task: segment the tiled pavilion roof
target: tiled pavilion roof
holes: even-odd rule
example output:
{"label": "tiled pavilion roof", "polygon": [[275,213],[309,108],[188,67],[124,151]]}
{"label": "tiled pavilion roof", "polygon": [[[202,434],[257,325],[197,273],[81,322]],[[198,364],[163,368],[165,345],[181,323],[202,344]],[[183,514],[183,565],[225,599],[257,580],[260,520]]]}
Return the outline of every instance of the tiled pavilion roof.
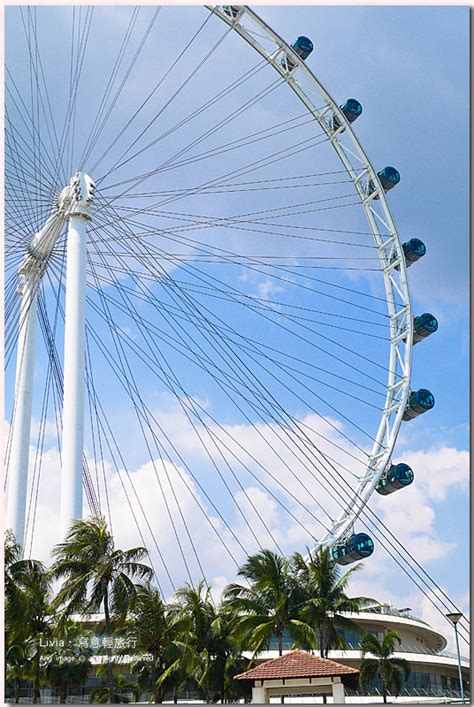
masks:
{"label": "tiled pavilion roof", "polygon": [[244,673],[238,675],[233,679],[244,680],[275,679],[285,679],[301,677],[307,678],[314,677],[333,677],[356,674],[359,672],[357,669],[343,665],[332,660],[322,658],[300,650],[294,650],[285,655],[266,661]]}

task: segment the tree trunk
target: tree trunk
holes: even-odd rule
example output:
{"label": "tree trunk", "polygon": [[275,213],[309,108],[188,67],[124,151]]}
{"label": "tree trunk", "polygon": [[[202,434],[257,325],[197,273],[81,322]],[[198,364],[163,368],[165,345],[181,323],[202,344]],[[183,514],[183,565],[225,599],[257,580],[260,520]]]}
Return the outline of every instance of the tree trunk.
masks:
{"label": "tree trunk", "polygon": [[176,688],[176,685],[173,689],[173,700],[174,704],[177,704],[178,700],[177,686]]}
{"label": "tree trunk", "polygon": [[277,632],[277,636],[278,646],[279,656],[282,656],[283,648],[283,639],[282,632]]}
{"label": "tree trunk", "polygon": [[33,695],[33,704],[37,704],[39,699],[41,698],[39,686],[40,680],[40,656],[39,651],[37,651],[34,663],[35,667],[34,672]]}
{"label": "tree trunk", "polygon": [[14,692],[15,700],[15,704],[18,704],[19,702],[19,680],[15,680],[15,688]]}
{"label": "tree trunk", "polygon": [[[108,679],[109,693],[109,698],[107,702],[111,704],[113,699],[114,691],[113,668],[112,670],[111,653],[109,646],[107,649],[107,659],[108,657],[107,666]],[[108,601],[108,587],[105,583],[103,597],[104,595],[104,612],[105,618],[106,636],[110,637],[111,634],[110,617]]]}
{"label": "tree trunk", "polygon": [[66,696],[67,691],[66,688],[61,688],[60,693],[60,704],[65,704],[66,702]]}
{"label": "tree trunk", "polygon": [[154,655],[152,655],[151,678],[152,683],[153,699],[154,704],[158,704],[158,698],[159,698],[157,689],[156,684],[157,677],[156,676],[156,663],[157,657]]}

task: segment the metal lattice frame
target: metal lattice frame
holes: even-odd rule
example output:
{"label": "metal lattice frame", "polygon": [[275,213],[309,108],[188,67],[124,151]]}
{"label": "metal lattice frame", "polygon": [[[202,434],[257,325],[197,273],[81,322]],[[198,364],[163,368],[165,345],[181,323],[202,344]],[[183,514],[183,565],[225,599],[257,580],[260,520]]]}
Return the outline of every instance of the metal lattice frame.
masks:
{"label": "metal lattice frame", "polygon": [[[323,129],[337,153],[359,196],[374,238],[384,279],[390,325],[390,352],[388,368],[387,392],[379,426],[366,468],[344,509],[319,543],[330,548],[347,535],[368,501],[377,483],[390,467],[392,455],[410,389],[413,336],[413,320],[404,253],[401,242],[381,185],[374,168],[338,105],[303,61],[280,36],[276,33],[247,6],[205,6],[214,14],[225,22],[261,55],[286,82],[314,117],[315,122]],[[382,235],[379,229],[381,224],[390,235]],[[396,294],[402,300],[396,303]]]}

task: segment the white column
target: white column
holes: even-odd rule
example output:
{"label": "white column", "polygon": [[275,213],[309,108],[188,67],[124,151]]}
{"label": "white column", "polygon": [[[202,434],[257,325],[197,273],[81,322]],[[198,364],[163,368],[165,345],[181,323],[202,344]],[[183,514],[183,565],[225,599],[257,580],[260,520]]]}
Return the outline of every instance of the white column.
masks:
{"label": "white column", "polygon": [[269,703],[268,693],[266,688],[262,686],[263,687],[255,687],[255,685],[252,689],[252,703],[261,704],[265,704]]}
{"label": "white column", "polygon": [[35,291],[36,279],[30,272],[24,280],[19,319],[19,329],[16,371],[15,404],[12,425],[12,431],[8,480],[7,512],[6,527],[14,532],[16,540],[23,546],[25,530],[25,518],[28,472],[29,450],[31,423],[35,352],[36,314],[36,296]]}
{"label": "white column", "polygon": [[62,441],[61,504],[61,535],[63,540],[72,521],[82,517],[82,478],[83,468],[82,463],[84,440],[85,319],[86,269],[86,219],[79,215],[70,216],[67,240],[67,264],[65,320],[64,369],[63,434]]}
{"label": "white column", "polygon": [[344,686],[342,682],[333,682],[332,687],[333,700],[334,704],[345,704],[345,693]]}

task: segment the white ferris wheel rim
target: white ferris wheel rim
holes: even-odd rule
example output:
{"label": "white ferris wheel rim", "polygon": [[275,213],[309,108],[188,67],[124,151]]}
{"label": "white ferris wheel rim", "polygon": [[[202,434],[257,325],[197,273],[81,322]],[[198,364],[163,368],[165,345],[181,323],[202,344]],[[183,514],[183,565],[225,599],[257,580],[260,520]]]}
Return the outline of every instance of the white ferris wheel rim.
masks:
{"label": "white ferris wheel rim", "polygon": [[[315,75],[285,41],[248,6],[213,6],[204,6],[222,20],[264,58],[285,81],[314,117],[315,121],[327,135],[356,190],[367,218],[375,243],[383,276],[390,324],[390,351],[388,369],[387,392],[372,450],[368,456],[368,462],[343,510],[320,541],[319,546],[332,547],[345,537],[366,506],[379,480],[389,468],[410,390],[413,338],[413,319],[406,264],[401,240],[376,171],[339,106]],[[292,69],[288,70],[279,65],[283,56],[291,56]],[[223,7],[239,8],[235,17],[225,13]],[[379,221],[390,232],[388,237],[381,234],[378,225]],[[332,116],[336,116],[340,127],[335,130],[331,127]],[[376,189],[368,194],[365,186],[370,180]],[[272,52],[261,43],[261,38],[271,44]],[[318,105],[312,101],[311,91],[318,96]],[[380,213],[374,207],[375,195],[377,199]],[[400,306],[395,300],[395,292],[401,299]],[[351,146],[342,143],[342,135]],[[353,161],[358,163],[357,172]]]}

